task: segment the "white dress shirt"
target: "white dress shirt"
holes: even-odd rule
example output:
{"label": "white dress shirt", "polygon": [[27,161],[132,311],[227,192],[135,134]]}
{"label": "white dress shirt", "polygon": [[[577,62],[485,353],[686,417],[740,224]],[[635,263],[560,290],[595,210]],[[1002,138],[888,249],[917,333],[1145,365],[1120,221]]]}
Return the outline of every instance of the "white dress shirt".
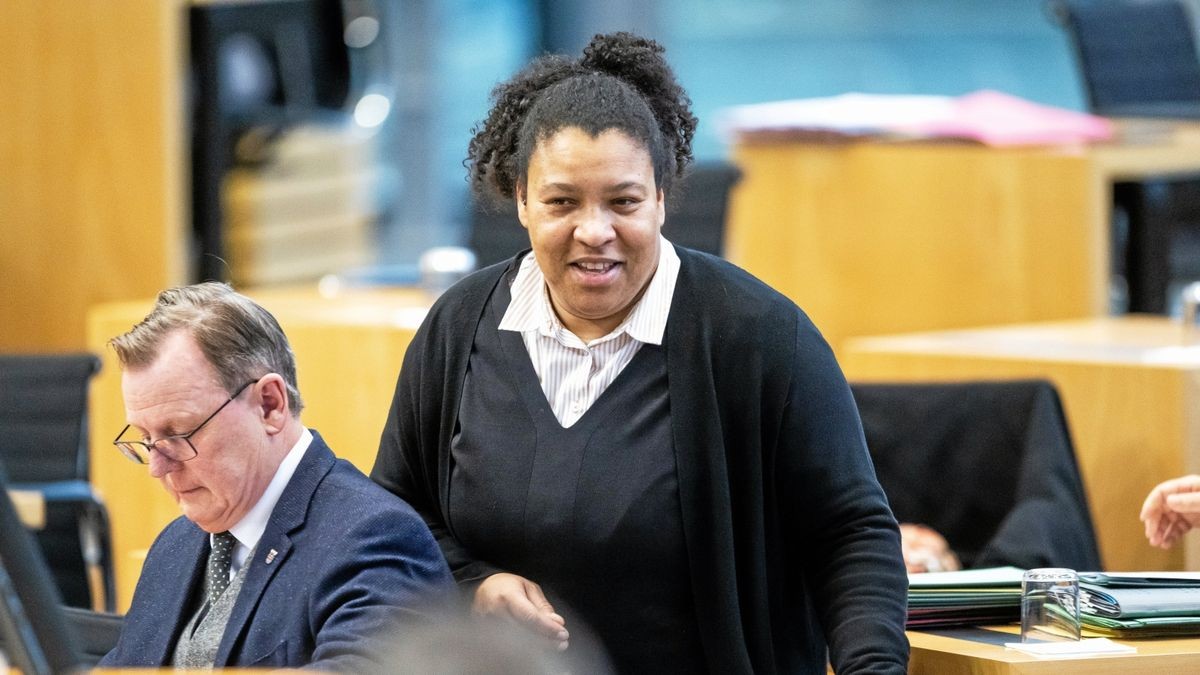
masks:
{"label": "white dress shirt", "polygon": [[[229,574],[231,580],[245,564],[250,553],[256,546],[264,533],[270,517],[278,501],[313,439],[312,432],[305,427],[299,439],[281,462],[275,474],[258,501],[237,524],[231,527],[229,531],[238,541],[234,548]],[[210,534],[210,545],[214,542]]]}
{"label": "white dress shirt", "polygon": [[658,265],[643,295],[621,324],[607,335],[585,342],[564,326],[552,307],[543,274],[532,253],[524,257],[511,288],[511,301],[499,325],[499,329],[520,332],[548,402],[560,424],[567,429],[580,419],[628,364],[643,344],[661,345],[679,270],[680,262],[672,244],[660,235]]}

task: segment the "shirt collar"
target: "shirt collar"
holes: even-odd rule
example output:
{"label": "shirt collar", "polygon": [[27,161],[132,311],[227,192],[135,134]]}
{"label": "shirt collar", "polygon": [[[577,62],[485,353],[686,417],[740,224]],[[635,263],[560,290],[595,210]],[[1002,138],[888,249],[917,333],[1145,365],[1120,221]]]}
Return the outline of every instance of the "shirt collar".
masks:
{"label": "shirt collar", "polygon": [[[599,340],[624,332],[640,342],[661,345],[681,263],[673,245],[660,234],[658,266],[645,291],[625,320],[613,332]],[[532,253],[523,258],[510,290],[511,300],[498,329],[519,332],[539,331],[542,335],[553,336],[560,330],[565,330],[551,306],[544,276]]]}
{"label": "shirt collar", "polygon": [[281,462],[274,476],[258,501],[242,519],[228,531],[249,551],[254,549],[264,533],[270,517],[278,501],[313,439],[313,433],[305,427],[299,439]]}

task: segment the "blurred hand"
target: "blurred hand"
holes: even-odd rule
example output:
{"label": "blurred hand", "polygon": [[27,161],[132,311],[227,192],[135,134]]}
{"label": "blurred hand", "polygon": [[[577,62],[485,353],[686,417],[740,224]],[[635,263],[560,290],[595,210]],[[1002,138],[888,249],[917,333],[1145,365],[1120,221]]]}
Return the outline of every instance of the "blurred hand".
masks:
{"label": "blurred hand", "polygon": [[1139,517],[1144,523],[1146,537],[1151,545],[1164,549],[1169,548],[1187,532],[1200,524],[1200,475],[1190,475],[1166,481],[1153,488],[1145,500]]}
{"label": "blurred hand", "polygon": [[481,616],[495,616],[512,620],[533,632],[550,640],[558,650],[565,650],[568,645],[569,634],[565,628],[565,619],[557,614],[546,598],[538,584],[515,574],[497,573],[485,579],[476,590],[472,606],[473,612]]}
{"label": "blurred hand", "polygon": [[961,563],[949,546],[945,538],[933,529],[923,525],[902,523],[900,527],[903,555],[908,573],[953,571],[961,569]]}

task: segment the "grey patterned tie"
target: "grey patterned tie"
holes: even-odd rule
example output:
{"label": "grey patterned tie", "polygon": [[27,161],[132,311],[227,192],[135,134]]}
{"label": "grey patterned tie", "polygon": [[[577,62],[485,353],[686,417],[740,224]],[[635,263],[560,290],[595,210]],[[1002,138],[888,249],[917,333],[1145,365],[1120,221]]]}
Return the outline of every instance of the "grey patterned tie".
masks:
{"label": "grey patterned tie", "polygon": [[221,532],[212,535],[212,546],[207,565],[206,578],[208,589],[208,600],[210,604],[215,602],[227,588],[230,582],[229,575],[233,550],[237,542],[236,538],[228,532]]}

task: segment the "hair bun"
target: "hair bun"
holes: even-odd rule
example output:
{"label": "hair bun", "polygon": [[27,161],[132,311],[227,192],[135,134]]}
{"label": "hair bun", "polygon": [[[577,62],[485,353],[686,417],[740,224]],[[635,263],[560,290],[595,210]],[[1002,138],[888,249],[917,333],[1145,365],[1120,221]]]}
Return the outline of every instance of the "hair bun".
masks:
{"label": "hair bun", "polygon": [[673,72],[663,55],[665,48],[656,41],[627,32],[595,35],[585,49],[579,63],[581,67],[610,75],[622,80],[637,89],[650,105],[664,137],[672,146],[676,160],[678,175],[683,175],[692,158],[691,145],[697,122],[691,111],[691,101],[677,81]]}
{"label": "hair bun", "polygon": [[[654,151],[656,177],[666,187],[675,178],[682,176],[691,160],[691,144],[697,121],[691,110],[691,103],[664,57],[664,47],[654,41],[626,32],[594,36],[579,59],[558,55],[548,55],[537,58],[510,79],[496,86],[491,95],[493,104],[485,120],[474,127],[466,161],[471,185],[478,196],[512,200],[532,149],[522,150],[522,130],[535,110],[550,116],[538,122],[547,129],[557,130],[564,119],[574,119],[620,127],[616,122],[634,113],[610,109],[626,96],[639,96],[649,109],[647,134],[656,126],[663,146]],[[580,118],[571,97],[579,98],[583,87],[594,93],[601,85],[619,88],[618,96],[606,103],[594,101],[586,106]],[[545,93],[561,83],[565,86],[579,77],[574,89],[567,87],[553,106],[542,109]]]}
{"label": "hair bun", "polygon": [[596,34],[585,48],[580,62],[583,66],[625,79],[631,74],[644,70],[648,66],[656,70],[666,64],[661,55],[664,51],[664,47],[652,40],[626,32],[618,32],[610,34]]}

